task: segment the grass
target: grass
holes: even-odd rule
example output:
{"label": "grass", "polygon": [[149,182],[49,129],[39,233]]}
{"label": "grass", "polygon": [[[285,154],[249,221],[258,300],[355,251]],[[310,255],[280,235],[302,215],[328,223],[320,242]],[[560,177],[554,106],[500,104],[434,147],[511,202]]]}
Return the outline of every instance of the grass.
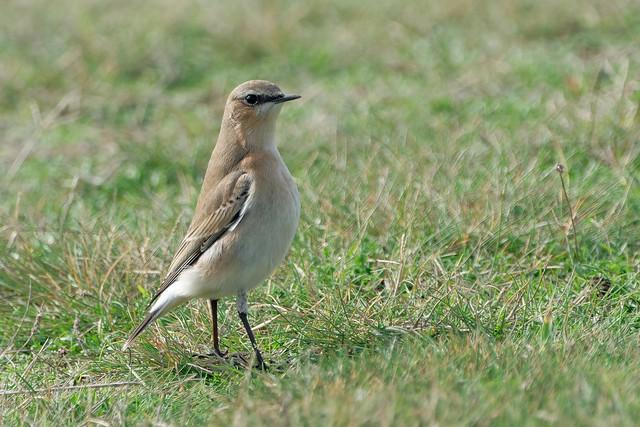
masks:
{"label": "grass", "polygon": [[[640,414],[640,286],[640,8],[636,1],[405,2],[386,0],[365,7],[359,2],[242,1],[225,6],[187,0],[50,2],[27,0],[3,4],[0,44],[0,239],[0,417],[2,424],[183,425],[635,425]],[[189,221],[218,128],[225,96],[236,84],[251,78],[270,79],[305,98],[283,109],[278,130],[281,151],[299,185],[303,209],[300,227],[288,258],[267,283],[249,295],[258,342],[272,365],[270,373],[209,365],[190,356],[210,347],[207,305],[195,301],[160,321],[126,354],[118,350],[143,311]],[[230,299],[222,303],[222,344],[233,352],[251,352]],[[556,163],[566,166],[562,176],[571,207],[566,202]]]}

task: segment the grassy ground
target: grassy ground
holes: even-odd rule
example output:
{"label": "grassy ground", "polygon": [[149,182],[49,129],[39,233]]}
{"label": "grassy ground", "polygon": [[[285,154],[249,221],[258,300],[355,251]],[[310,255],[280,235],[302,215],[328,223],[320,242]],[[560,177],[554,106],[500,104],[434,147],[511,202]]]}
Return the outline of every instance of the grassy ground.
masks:
{"label": "grassy ground", "polygon": [[[635,1],[430,1],[330,2],[242,1],[222,6],[184,0],[130,1],[4,1],[0,21],[0,384],[1,424],[318,425],[634,425],[640,417],[640,4]],[[124,338],[141,316],[188,222],[218,127],[225,96],[236,84],[251,78],[270,79],[305,98],[284,108],[279,127],[280,149],[299,185],[304,212],[290,256],[267,283],[251,294],[251,318],[272,369],[267,373],[216,365],[190,357],[209,348],[207,305],[197,301],[173,313],[144,335],[129,354],[119,352]],[[230,299],[223,303],[222,344],[233,352],[251,352]],[[575,234],[555,163],[565,164],[564,180],[577,230]]]}

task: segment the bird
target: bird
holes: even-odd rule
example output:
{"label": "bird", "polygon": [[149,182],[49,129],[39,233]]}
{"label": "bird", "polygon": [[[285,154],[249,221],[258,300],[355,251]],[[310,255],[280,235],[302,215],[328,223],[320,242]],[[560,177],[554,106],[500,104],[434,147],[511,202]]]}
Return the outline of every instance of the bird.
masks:
{"label": "bird", "polygon": [[211,309],[213,353],[221,357],[227,354],[220,349],[217,316],[218,302],[221,298],[235,295],[237,312],[252,346],[258,367],[267,368],[248,320],[248,292],[267,279],[288,253],[300,219],[300,197],[294,180],[278,150],[275,136],[277,119],[283,103],[302,98],[298,95],[287,95],[274,83],[263,80],[251,80],[238,85],[227,98],[218,138],[211,155],[191,223],[176,251],[167,273],[159,288],[152,297],[143,320],[130,334],[122,349],[126,350],[147,327],[160,317],[193,299],[207,299]]}

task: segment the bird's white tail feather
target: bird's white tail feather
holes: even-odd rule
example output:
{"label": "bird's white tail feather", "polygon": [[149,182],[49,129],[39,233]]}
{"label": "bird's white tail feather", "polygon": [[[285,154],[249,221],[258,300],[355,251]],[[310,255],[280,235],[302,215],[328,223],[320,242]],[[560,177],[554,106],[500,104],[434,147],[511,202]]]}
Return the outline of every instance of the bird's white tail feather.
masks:
{"label": "bird's white tail feather", "polygon": [[[142,322],[132,331],[129,337],[122,347],[122,351],[125,351],[140,334],[154,321],[161,316],[166,313],[172,308],[169,303],[170,301],[166,299],[163,301],[159,301],[154,304],[149,312]],[[158,305],[158,302],[163,303]]]}

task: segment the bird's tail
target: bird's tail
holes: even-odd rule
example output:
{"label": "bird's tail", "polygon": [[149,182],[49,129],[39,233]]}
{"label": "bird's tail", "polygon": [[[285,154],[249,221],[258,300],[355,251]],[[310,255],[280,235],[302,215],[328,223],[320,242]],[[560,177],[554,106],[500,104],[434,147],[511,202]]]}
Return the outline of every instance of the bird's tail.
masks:
{"label": "bird's tail", "polygon": [[149,312],[142,322],[132,331],[129,337],[124,344],[121,351],[125,351],[140,334],[155,320],[159,317],[160,313],[155,311],[151,311],[153,312]]}
{"label": "bird's tail", "polygon": [[129,337],[124,344],[121,351],[125,351],[140,334],[154,321],[171,310],[171,309],[174,304],[170,304],[169,300],[166,298],[162,300],[155,303],[151,308],[149,312],[143,320],[131,333]]}

